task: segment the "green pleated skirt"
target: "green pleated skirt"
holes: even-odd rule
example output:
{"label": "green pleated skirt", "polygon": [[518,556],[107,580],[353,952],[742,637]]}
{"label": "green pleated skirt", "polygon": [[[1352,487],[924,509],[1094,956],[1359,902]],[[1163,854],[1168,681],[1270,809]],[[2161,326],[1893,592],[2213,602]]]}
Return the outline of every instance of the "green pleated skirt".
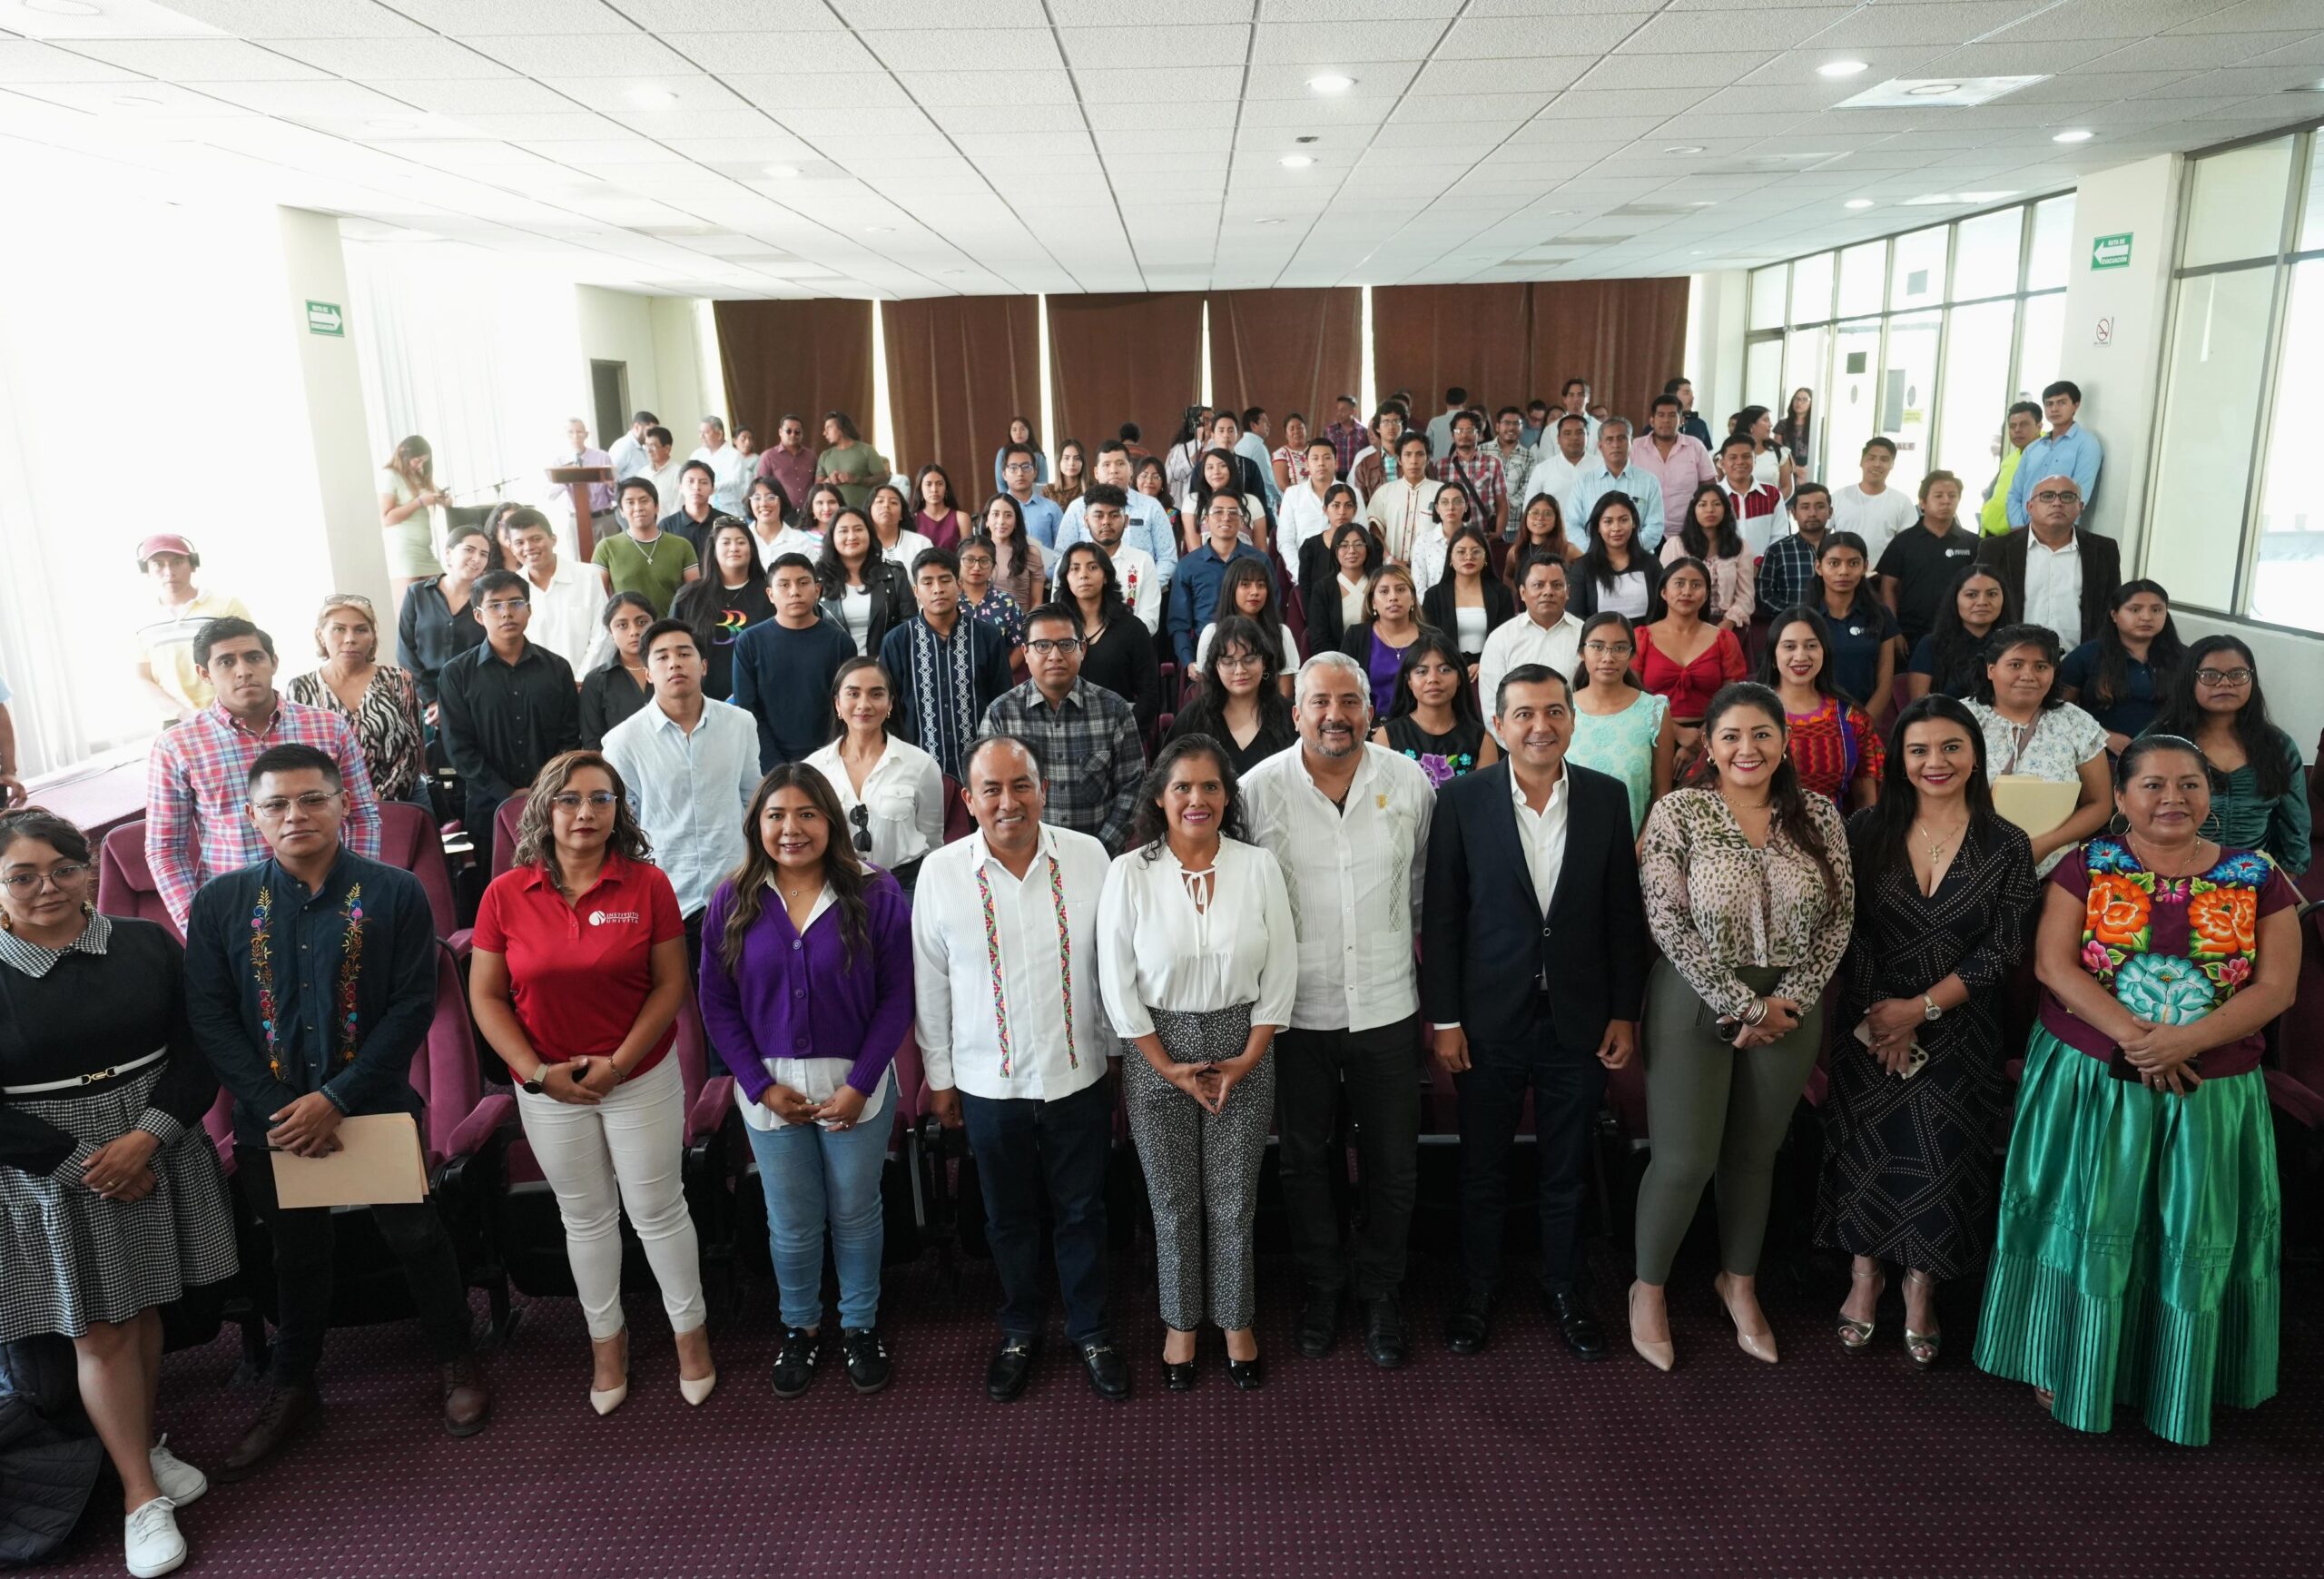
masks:
{"label": "green pleated skirt", "polygon": [[2269,1106],[2260,1071],[2204,1081],[2187,1098],[2112,1078],[2104,1062],[2078,1051],[2037,1025],[2032,1033],[2004,1177],[1999,1226],[1974,1357],[1982,1369],[2054,1392],[2054,1417],[2082,1431],[2108,1431],[2116,1405],[2140,1412],[2151,1431],[2181,1446],[2207,1443],[2213,1404],[2254,1407],[2277,1391],[2280,1201]]}

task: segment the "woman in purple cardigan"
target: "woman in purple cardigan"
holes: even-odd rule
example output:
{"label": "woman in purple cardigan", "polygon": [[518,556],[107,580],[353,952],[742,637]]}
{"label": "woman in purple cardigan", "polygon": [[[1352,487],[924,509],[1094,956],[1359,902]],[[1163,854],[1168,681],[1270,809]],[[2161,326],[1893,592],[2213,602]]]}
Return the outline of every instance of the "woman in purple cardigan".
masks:
{"label": "woman in purple cardigan", "polygon": [[894,878],[857,856],[843,812],[822,773],[802,763],[772,770],[754,791],[745,824],[754,835],[742,865],[714,893],[704,914],[699,992],[709,1037],[735,1077],[739,1104],[762,1178],[785,1332],[773,1373],[777,1397],[795,1398],[809,1387],[821,1351],[822,1240],[828,1224],[838,1276],[843,1363],[857,1391],[876,1392],[890,1380],[891,1362],[876,1326],[883,1243],[880,1185],[896,1091],[889,1068],[914,1018],[913,975],[908,906]]}

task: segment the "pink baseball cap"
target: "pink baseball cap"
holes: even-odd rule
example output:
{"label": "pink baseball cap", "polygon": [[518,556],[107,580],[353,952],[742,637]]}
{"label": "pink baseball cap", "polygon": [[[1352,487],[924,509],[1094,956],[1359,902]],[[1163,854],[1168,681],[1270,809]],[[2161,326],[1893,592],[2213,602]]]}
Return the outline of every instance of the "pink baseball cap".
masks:
{"label": "pink baseball cap", "polygon": [[136,558],[141,569],[154,554],[168,552],[193,558],[196,552],[187,538],[177,534],[155,534],[145,538],[137,546]]}

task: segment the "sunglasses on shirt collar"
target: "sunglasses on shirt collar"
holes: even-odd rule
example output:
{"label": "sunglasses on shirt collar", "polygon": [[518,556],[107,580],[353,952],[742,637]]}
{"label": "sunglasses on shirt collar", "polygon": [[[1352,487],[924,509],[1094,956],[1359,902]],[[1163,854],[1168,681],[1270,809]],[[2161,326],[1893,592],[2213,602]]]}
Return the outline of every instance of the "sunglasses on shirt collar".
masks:
{"label": "sunglasses on shirt collar", "polygon": [[868,829],[868,807],[860,802],[848,812],[848,819],[854,831],[852,835],[852,842],[857,851],[867,854],[872,849],[872,840]]}

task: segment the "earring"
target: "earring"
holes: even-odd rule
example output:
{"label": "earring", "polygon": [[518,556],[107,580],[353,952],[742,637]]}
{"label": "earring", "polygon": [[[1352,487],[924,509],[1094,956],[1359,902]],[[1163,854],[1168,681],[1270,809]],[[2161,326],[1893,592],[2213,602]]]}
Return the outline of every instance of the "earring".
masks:
{"label": "earring", "polygon": [[2127,835],[2127,819],[2118,809],[2110,818],[2104,830],[2110,837],[2121,838]]}
{"label": "earring", "polygon": [[94,918],[96,913],[96,908],[93,903],[84,900],[81,908],[84,919]]}
{"label": "earring", "polygon": [[4,912],[0,912],[0,931],[13,933],[15,929],[12,918]]}

